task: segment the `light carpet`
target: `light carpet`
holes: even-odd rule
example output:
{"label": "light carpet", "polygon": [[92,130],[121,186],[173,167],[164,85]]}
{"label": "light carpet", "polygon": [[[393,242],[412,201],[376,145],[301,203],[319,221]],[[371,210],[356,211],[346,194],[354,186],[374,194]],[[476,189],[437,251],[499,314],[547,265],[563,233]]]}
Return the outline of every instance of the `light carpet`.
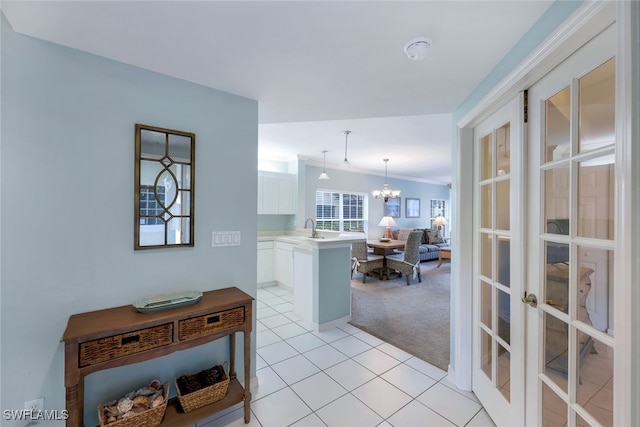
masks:
{"label": "light carpet", "polygon": [[351,285],[352,295],[351,324],[447,372],[449,362],[450,338],[450,263],[444,263],[436,269],[437,261],[429,261],[421,263],[422,282],[418,284],[417,279],[411,281],[411,285],[407,286],[405,277],[384,281],[369,277],[363,285],[361,273],[355,273]]}

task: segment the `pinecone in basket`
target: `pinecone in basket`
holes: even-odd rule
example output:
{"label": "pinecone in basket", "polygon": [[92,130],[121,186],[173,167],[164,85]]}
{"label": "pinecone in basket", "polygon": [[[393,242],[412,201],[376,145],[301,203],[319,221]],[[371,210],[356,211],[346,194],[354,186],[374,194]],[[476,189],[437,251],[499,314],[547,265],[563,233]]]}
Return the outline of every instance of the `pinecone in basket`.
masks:
{"label": "pinecone in basket", "polygon": [[219,365],[213,367],[209,369],[204,370],[199,373],[199,379],[203,387],[208,387],[214,385],[219,382],[223,380],[224,372],[223,367]]}
{"label": "pinecone in basket", "polygon": [[202,388],[198,379],[197,375],[183,375],[177,379],[177,383],[183,396],[187,394],[192,393]]}

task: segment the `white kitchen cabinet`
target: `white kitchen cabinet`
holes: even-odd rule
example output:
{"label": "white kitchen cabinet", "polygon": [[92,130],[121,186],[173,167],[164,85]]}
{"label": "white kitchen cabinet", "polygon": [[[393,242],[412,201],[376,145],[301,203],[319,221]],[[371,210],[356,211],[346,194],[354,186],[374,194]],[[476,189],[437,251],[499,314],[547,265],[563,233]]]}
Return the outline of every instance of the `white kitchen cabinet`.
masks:
{"label": "white kitchen cabinet", "polygon": [[258,171],[258,214],[295,214],[295,175],[291,174],[272,172]]}
{"label": "white kitchen cabinet", "polygon": [[266,241],[264,242],[258,242],[257,261],[257,282],[258,284],[274,282],[274,246],[273,241]]}
{"label": "white kitchen cabinet", "polygon": [[304,320],[306,319],[307,326],[313,326],[314,312],[313,267],[313,260],[311,250],[305,250],[297,249],[293,251],[294,269],[293,273],[294,281],[294,312]]}
{"label": "white kitchen cabinet", "polygon": [[264,176],[260,174],[259,173],[258,177],[257,204],[257,213],[259,214],[263,214],[264,196]]}
{"label": "white kitchen cabinet", "polygon": [[279,200],[278,177],[276,176],[265,175],[263,178],[263,203],[262,214],[279,214]]}
{"label": "white kitchen cabinet", "polygon": [[275,259],[274,266],[275,280],[281,285],[289,289],[293,290],[293,250],[294,244],[284,242],[276,241],[274,255]]}

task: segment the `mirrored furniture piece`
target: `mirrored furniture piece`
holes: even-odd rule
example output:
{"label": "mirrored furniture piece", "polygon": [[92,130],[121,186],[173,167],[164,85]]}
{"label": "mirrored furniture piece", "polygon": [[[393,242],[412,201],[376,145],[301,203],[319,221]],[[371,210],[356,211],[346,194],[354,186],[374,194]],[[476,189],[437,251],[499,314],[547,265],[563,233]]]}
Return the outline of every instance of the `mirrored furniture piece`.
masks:
{"label": "mirrored furniture piece", "polygon": [[186,132],[139,124],[135,125],[135,139],[134,250],[170,247],[194,247],[194,232],[195,134]]}

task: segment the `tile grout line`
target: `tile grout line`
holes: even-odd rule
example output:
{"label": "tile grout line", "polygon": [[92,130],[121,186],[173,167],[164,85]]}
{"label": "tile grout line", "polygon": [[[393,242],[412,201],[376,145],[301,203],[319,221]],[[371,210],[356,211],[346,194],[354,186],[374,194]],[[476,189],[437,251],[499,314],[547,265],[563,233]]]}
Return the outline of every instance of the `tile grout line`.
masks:
{"label": "tile grout line", "polygon": [[[288,317],[287,313],[295,313],[291,310],[286,312],[281,312],[275,309],[273,305],[267,303],[262,300],[266,307],[271,308],[275,313],[261,319],[273,317],[279,314],[290,320],[287,323],[271,327],[261,322],[266,329],[261,332],[268,331],[274,334],[279,339],[275,342],[266,345],[260,348],[262,348],[282,342],[292,348],[297,354],[274,363],[269,363],[260,356],[265,363],[285,385],[285,386],[273,392],[261,397],[259,400],[287,388],[297,396],[306,406],[311,412],[290,425],[292,425],[313,414],[320,419],[322,423],[326,425],[324,421],[294,389],[292,386],[311,377],[320,373],[323,373],[347,392],[328,402],[318,409],[319,410],[342,398],[347,395],[350,395],[358,400],[367,408],[383,420],[380,424],[385,423],[389,423],[389,419],[403,409],[414,402],[429,409],[453,424],[458,425],[454,422],[434,409],[420,402],[418,398],[437,384],[441,385],[470,401],[479,405],[480,407],[463,426],[468,424],[483,410],[482,406],[478,402],[459,392],[453,389],[442,381],[446,378],[446,374],[438,379],[432,377],[426,373],[421,371],[406,363],[409,360],[413,358],[419,359],[409,353],[410,357],[403,361],[379,348],[386,343],[369,333],[370,336],[380,341],[378,344],[374,345],[354,335],[361,333],[368,334],[367,332],[349,324],[349,328],[342,329],[339,325],[335,328],[346,334],[343,337],[327,341],[315,333],[302,326],[299,322]],[[410,400],[392,413],[389,417],[384,417],[366,403],[353,394],[353,390],[349,390],[339,383],[330,375],[326,371],[348,360],[352,361],[376,376],[356,387],[357,389],[378,378],[410,398]],[[402,365],[417,371],[434,381],[434,383],[415,397],[414,397],[381,376]],[[320,371],[300,379],[291,384],[284,380],[272,366],[287,361],[299,355]],[[390,368],[385,370],[379,374],[371,370],[354,358],[371,350],[376,349],[399,363]],[[342,355],[347,358],[323,369],[307,357],[305,354],[315,349],[328,346]],[[314,336],[324,343],[321,346],[315,347],[304,352],[303,353],[286,341],[296,337],[302,336],[307,334]],[[369,348],[351,356],[345,353],[333,344],[348,337],[352,337],[367,345]],[[300,326],[305,332],[286,338],[281,337],[273,329],[291,324]],[[293,304],[289,300],[284,303],[280,302],[274,305]],[[276,295],[272,293],[271,294],[283,299],[287,294]],[[256,421],[262,425],[255,413]],[[270,296],[268,299],[275,298]]]}

